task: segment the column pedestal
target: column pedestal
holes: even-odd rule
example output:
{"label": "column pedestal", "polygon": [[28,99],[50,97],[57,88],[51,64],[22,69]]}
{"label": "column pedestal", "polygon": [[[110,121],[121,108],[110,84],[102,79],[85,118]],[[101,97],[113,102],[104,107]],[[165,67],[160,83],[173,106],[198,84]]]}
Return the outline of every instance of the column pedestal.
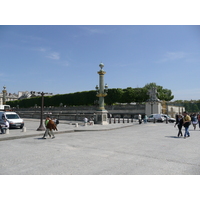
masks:
{"label": "column pedestal", "polygon": [[107,125],[108,124],[107,119],[107,115],[108,111],[106,110],[104,111],[96,111],[96,124]]}

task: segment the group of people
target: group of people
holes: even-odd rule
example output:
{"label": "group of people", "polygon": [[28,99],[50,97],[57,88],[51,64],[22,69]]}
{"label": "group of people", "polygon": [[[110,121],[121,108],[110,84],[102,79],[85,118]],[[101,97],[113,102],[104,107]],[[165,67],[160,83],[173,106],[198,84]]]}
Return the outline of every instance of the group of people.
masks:
{"label": "group of people", "polygon": [[[91,117],[89,120],[89,124],[92,125],[94,122],[94,117]],[[86,117],[85,116],[84,121],[83,119],[85,126],[88,122],[88,118]]]}
{"label": "group of people", "polygon": [[42,138],[42,139],[46,139],[47,135],[53,139],[55,138],[55,134],[54,136],[53,130],[58,130],[57,127],[57,126],[59,122],[57,119],[51,119],[50,116],[47,116],[45,122],[46,131],[45,132]]}
{"label": "group of people", "polygon": [[[142,118],[141,114],[138,114],[138,118],[139,124],[142,124]],[[147,119],[148,119],[147,115],[145,113],[144,120],[143,118],[144,123],[147,123]]]}
{"label": "group of people", "polygon": [[190,137],[189,128],[190,125],[192,124],[194,128],[195,131],[196,129],[196,125],[199,124],[199,129],[200,127],[200,115],[195,114],[191,114],[189,115],[186,111],[185,113],[184,111],[183,116],[179,114],[179,115],[176,116],[176,122],[174,126],[175,128],[177,124],[177,126],[179,130],[178,133],[178,137],[181,136],[183,136],[182,131],[182,129],[183,125],[185,129],[184,138],[186,138],[186,136]]}

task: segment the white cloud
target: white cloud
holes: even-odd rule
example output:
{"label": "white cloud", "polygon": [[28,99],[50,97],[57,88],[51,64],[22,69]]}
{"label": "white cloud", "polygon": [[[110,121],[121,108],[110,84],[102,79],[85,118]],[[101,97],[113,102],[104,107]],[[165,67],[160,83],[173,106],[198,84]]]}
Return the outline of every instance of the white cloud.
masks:
{"label": "white cloud", "polygon": [[168,52],[164,54],[163,58],[158,61],[159,62],[157,63],[170,61],[182,59],[186,57],[187,54],[184,52]]}
{"label": "white cloud", "polygon": [[60,64],[62,64],[62,66],[68,67],[69,66],[69,62],[68,61],[64,61]]}
{"label": "white cloud", "polygon": [[48,50],[46,49],[41,47],[41,48],[38,49],[38,51],[45,52]]}
{"label": "white cloud", "polygon": [[45,57],[47,57],[54,60],[59,60],[60,58],[60,54],[57,52],[53,52],[51,53],[47,56]]}
{"label": "white cloud", "polygon": [[107,32],[103,29],[99,27],[101,26],[98,27],[88,26],[82,26],[84,27],[80,27],[87,32],[87,34],[91,35],[94,34],[104,34]]}
{"label": "white cloud", "polygon": [[186,53],[182,52],[167,52],[165,56],[165,58],[169,60],[173,60],[180,59],[185,57]]}

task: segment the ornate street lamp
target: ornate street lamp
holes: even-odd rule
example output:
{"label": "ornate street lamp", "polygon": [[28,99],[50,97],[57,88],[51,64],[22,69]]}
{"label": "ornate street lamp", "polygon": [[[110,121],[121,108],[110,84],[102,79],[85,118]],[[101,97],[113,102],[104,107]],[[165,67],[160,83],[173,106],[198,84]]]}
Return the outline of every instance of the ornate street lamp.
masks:
{"label": "ornate street lamp", "polygon": [[40,121],[40,125],[37,130],[38,131],[44,131],[45,129],[43,125],[43,114],[44,100],[44,94],[46,93],[42,92],[41,95],[42,99],[41,97],[41,110]]}
{"label": "ornate street lamp", "polygon": [[104,74],[106,74],[106,73],[103,69],[104,65],[105,64],[101,63],[99,65],[100,69],[101,67],[100,71],[96,72],[99,74],[99,87],[97,84],[95,88],[97,92],[96,96],[99,97],[99,105],[98,109],[96,113],[96,123],[101,124],[103,125],[108,124],[107,119],[107,115],[108,111],[106,109],[105,111],[104,102],[104,97],[107,96],[108,87],[107,83],[104,87]]}
{"label": "ornate street lamp", "polygon": [[4,88],[3,86],[4,90],[2,90],[3,94],[3,105],[6,105],[6,97],[7,91],[5,85]]}

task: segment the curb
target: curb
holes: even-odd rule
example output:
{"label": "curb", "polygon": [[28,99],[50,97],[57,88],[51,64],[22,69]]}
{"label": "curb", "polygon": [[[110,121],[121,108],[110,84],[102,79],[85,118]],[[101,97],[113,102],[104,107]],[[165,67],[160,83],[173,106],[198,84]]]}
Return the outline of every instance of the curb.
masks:
{"label": "curb", "polygon": [[[79,132],[94,131],[106,131],[119,129],[133,126],[134,125],[136,124],[130,124],[130,125],[122,127],[104,128],[106,129],[89,129],[91,130],[87,129],[86,130],[82,129],[78,130],[79,129],[72,129],[64,131],[59,131],[54,133],[59,134],[68,133],[75,132]],[[41,133],[36,133],[34,134],[26,135],[16,136],[6,137],[4,138],[0,138],[0,141],[12,140],[25,138],[37,136],[41,136],[43,134]]]}

